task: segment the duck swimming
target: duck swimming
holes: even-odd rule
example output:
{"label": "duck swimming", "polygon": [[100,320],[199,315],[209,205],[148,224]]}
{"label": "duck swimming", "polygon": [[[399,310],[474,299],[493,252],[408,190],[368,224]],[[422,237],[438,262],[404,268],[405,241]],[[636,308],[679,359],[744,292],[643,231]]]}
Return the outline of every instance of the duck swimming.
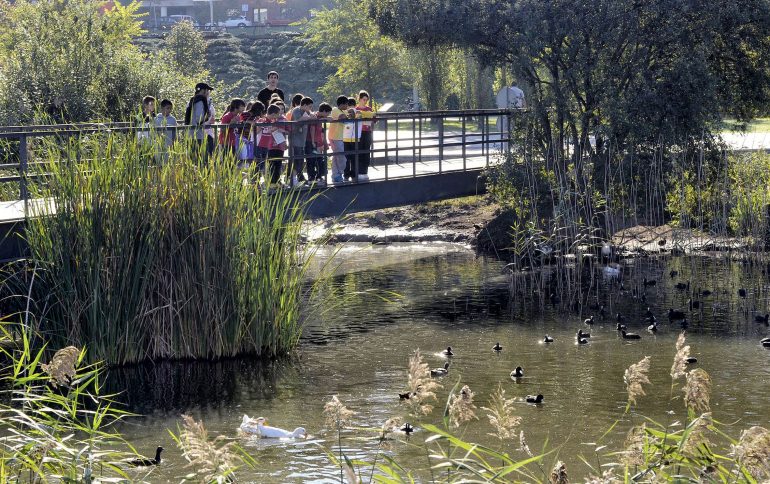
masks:
{"label": "duck swimming", "polygon": [[681,311],[675,310],[671,307],[668,312],[668,316],[669,320],[678,320],[685,319],[685,314]]}
{"label": "duck swimming", "polygon": [[594,323],[594,316],[592,315],[591,317],[584,320],[584,324],[589,325],[595,324]]}
{"label": "duck swimming", "polygon": [[635,333],[628,333],[624,330],[621,330],[622,337],[625,339],[629,339],[636,340],[641,339],[641,336]]}
{"label": "duck swimming", "polygon": [[448,346],[441,354],[445,356],[454,356],[451,346]]}
{"label": "duck swimming", "polygon": [[306,438],[307,434],[306,430],[302,427],[298,427],[291,431],[265,425],[267,421],[263,416],[255,419],[250,418],[246,415],[244,415],[240,426],[240,430],[246,433],[256,435],[262,438],[292,438],[290,439]]}
{"label": "duck swimming", "polygon": [[591,334],[589,333],[583,332],[581,328],[577,333],[577,337],[580,338],[591,338]]}
{"label": "duck swimming", "polygon": [[493,347],[493,351],[498,352],[500,352],[502,350],[502,346],[501,346],[498,341]]}
{"label": "duck swimming", "polygon": [[439,368],[433,369],[430,370],[430,376],[433,377],[438,377],[445,376],[448,374],[448,370],[450,365],[449,362],[446,362],[443,368]]}
{"label": "duck swimming", "polygon": [[537,394],[539,395],[527,395],[526,397],[526,401],[527,403],[536,404],[541,404],[543,400],[543,395],[541,394]]}
{"label": "duck swimming", "polygon": [[127,464],[135,467],[158,466],[161,462],[161,453],[164,449],[159,445],[156,450],[155,458],[151,459],[144,457],[137,458],[126,461]]}
{"label": "duck swimming", "polygon": [[521,378],[524,376],[522,367],[518,366],[517,368],[510,373],[511,378]]}
{"label": "duck swimming", "polygon": [[545,337],[543,341],[545,343],[552,343],[554,340],[551,336],[547,335],[545,335]]}
{"label": "duck swimming", "polygon": [[406,434],[407,436],[415,430],[413,426],[409,423],[407,422],[398,430]]}
{"label": "duck swimming", "polygon": [[657,332],[658,328],[657,329],[657,324],[658,323],[654,322],[648,326],[647,329],[649,331],[655,333],[653,332]]}

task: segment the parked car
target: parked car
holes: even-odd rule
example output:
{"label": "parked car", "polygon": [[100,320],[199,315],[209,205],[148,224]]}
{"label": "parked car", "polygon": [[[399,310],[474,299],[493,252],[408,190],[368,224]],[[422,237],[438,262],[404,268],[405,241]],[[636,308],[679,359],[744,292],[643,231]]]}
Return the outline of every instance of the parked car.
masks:
{"label": "parked car", "polygon": [[176,24],[180,22],[187,21],[191,23],[194,27],[198,27],[200,25],[195,18],[189,15],[170,15],[165,17],[158,17],[156,23],[156,28],[163,29],[170,29]]}
{"label": "parked car", "polygon": [[249,21],[246,16],[242,16],[235,18],[231,18],[221,22],[218,24],[223,27],[249,27],[253,26],[253,22]]}

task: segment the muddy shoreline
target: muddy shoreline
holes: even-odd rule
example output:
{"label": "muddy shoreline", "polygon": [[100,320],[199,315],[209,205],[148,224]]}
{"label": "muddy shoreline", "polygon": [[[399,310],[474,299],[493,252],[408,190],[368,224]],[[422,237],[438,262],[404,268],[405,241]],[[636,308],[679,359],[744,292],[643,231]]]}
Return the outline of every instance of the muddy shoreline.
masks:
{"label": "muddy shoreline", "polygon": [[[341,218],[330,218],[314,221],[308,228],[308,238],[316,241],[331,234],[326,243],[335,244],[348,242],[377,244],[447,242],[463,244],[499,258],[506,259],[507,255],[505,248],[509,246],[512,216],[501,208],[489,195],[479,195],[444,201],[351,214]],[[695,230],[674,228],[668,225],[656,226],[637,225],[617,232],[609,239],[613,249],[628,255],[663,254],[724,251],[740,251],[751,250],[752,240],[705,234]]]}

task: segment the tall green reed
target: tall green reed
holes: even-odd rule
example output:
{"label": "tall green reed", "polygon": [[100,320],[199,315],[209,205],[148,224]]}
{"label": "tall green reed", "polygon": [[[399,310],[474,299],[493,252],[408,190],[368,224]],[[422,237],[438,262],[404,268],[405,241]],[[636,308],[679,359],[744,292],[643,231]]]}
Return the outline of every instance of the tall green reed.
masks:
{"label": "tall green reed", "polygon": [[0,403],[0,418],[3,422],[4,436],[0,441],[0,481],[5,482],[46,482],[52,480],[87,483],[100,481],[104,482],[129,479],[119,461],[131,454],[111,449],[128,445],[114,428],[115,424],[129,415],[115,407],[114,395],[105,395],[101,389],[102,364],[85,365],[85,351],[74,347],[63,348],[55,353],[48,364],[43,363],[50,354],[45,348],[32,349],[30,331],[23,331],[19,339],[11,335],[11,325],[4,321],[0,325],[0,357],[4,361],[0,370],[3,397]]}
{"label": "tall green reed", "polygon": [[247,354],[273,356],[286,352],[296,344],[300,336],[305,274],[313,250],[302,245],[301,228],[306,204],[297,191],[264,192],[245,182],[233,159],[214,160],[204,166],[195,162],[195,144],[181,140],[166,150],[159,135],[154,141],[138,140],[133,133],[98,132],[56,140],[43,140],[44,149],[38,151],[50,175],[46,183],[35,186],[32,196],[47,202],[35,208],[25,233],[38,277],[31,292],[39,330],[53,345],[88,345],[90,355],[114,365],[166,358],[216,358]]}

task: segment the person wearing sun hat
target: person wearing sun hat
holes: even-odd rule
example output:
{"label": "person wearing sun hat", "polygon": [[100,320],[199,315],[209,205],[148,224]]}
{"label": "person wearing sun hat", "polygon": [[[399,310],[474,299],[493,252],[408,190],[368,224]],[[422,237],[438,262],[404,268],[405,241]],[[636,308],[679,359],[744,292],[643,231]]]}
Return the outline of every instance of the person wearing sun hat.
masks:
{"label": "person wearing sun hat", "polygon": [[[205,82],[198,82],[195,87],[195,94],[189,101],[185,114],[185,124],[195,128],[191,131],[192,138],[196,140],[195,151],[196,157],[202,157],[201,161],[205,163],[213,152],[214,147],[213,130],[207,126],[215,120],[211,103],[210,95],[214,88]],[[201,146],[205,143],[205,149]]]}

